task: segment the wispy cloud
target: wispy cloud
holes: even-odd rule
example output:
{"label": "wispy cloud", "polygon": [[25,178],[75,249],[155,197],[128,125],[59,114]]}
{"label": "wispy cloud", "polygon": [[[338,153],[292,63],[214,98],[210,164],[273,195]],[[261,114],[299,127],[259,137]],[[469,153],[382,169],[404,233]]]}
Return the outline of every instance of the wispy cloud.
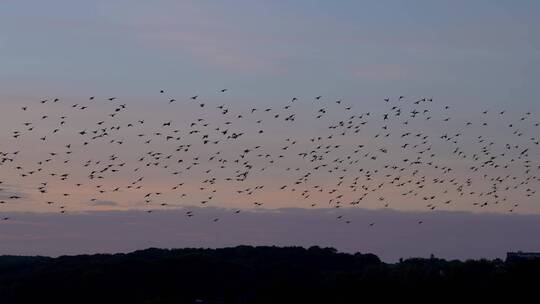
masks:
{"label": "wispy cloud", "polygon": [[90,202],[89,204],[97,206],[116,206],[120,205],[116,202],[108,200],[96,200],[98,201]]}
{"label": "wispy cloud", "polygon": [[27,200],[28,196],[24,190],[20,187],[14,185],[6,184],[0,184],[0,200],[7,204],[7,201],[15,203],[23,199]]}
{"label": "wispy cloud", "polygon": [[[203,63],[235,71],[266,72],[277,69],[280,61],[285,54],[279,52],[281,46],[276,37],[272,38],[260,28],[256,31],[252,28],[248,28],[235,25],[234,18],[242,18],[242,14],[227,17],[212,7],[200,2],[167,2],[162,4],[168,9],[156,9],[153,4],[140,3],[136,5],[129,5],[125,6],[109,2],[102,4],[100,11],[103,17],[113,24],[118,25],[131,35],[143,41],[146,47],[161,49],[168,52],[178,52],[178,56],[190,56],[199,60]],[[295,41],[291,38],[288,42]]]}

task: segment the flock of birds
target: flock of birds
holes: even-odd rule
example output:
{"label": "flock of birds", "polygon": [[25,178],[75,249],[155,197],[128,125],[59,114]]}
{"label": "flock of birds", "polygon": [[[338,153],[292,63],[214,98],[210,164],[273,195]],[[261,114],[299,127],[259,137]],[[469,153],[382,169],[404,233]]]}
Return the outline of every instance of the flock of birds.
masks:
{"label": "flock of birds", "polygon": [[[178,101],[162,89],[150,107],[130,113],[131,104],[114,97],[101,98],[91,97],[77,104],[56,98],[39,100],[19,107],[15,114],[2,111],[2,119],[18,121],[7,134],[0,134],[0,212],[29,210],[33,208],[64,213],[81,210],[120,209],[142,209],[149,213],[181,207],[188,219],[198,214],[190,206],[228,208],[233,216],[248,208],[302,207],[307,208],[335,208],[335,218],[344,223],[352,223],[346,209],[355,207],[433,210],[486,210],[512,213],[524,203],[533,202],[540,179],[540,165],[537,158],[539,139],[536,135],[539,125],[529,112],[514,118],[503,110],[478,112],[470,122],[452,114],[452,107],[438,104],[431,98],[410,99],[403,96],[381,99],[377,112],[358,111],[357,106],[341,100],[329,100],[320,96],[306,99],[292,98],[275,107],[252,107],[234,111],[231,105],[212,104],[202,96],[194,95]],[[219,96],[230,94],[226,88],[215,92]]]}

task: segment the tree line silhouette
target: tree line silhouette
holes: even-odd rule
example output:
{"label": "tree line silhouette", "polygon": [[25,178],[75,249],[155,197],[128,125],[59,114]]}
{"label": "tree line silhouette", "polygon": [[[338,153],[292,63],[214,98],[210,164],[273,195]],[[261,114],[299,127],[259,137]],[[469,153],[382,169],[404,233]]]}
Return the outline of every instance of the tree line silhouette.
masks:
{"label": "tree line silhouette", "polygon": [[463,300],[514,299],[536,293],[540,271],[540,260],[487,260],[449,261],[437,258],[414,258],[401,260],[397,263],[384,263],[376,255],[357,253],[353,254],[341,253],[332,248],[270,247],[239,246],[234,248],[214,249],[148,249],[126,254],[104,254],[55,257],[0,256],[0,303],[254,303],[359,303],[368,302],[372,299],[430,301]]}

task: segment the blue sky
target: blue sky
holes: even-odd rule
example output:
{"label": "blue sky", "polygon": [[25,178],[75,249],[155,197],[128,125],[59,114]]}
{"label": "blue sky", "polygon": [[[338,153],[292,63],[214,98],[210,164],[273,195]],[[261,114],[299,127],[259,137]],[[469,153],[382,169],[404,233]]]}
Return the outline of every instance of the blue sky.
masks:
{"label": "blue sky", "polygon": [[6,97],[57,95],[120,94],[139,97],[162,87],[189,93],[225,86],[234,88],[264,103],[291,96],[321,94],[353,99],[367,99],[390,95],[430,95],[457,103],[508,104],[538,108],[535,91],[540,75],[540,37],[538,33],[540,4],[536,1],[227,1],[4,1],[0,5],[0,88]]}

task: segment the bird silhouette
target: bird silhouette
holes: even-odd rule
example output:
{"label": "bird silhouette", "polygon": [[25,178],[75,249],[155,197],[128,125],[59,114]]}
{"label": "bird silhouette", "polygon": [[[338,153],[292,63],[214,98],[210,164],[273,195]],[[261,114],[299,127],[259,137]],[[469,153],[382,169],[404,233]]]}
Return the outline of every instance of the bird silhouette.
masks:
{"label": "bird silhouette", "polygon": [[[453,113],[455,105],[439,105],[430,97],[413,98],[402,95],[377,101],[378,111],[362,112],[360,104],[341,99],[328,103],[301,103],[296,96],[269,107],[258,104],[238,106],[217,103],[219,97],[230,96],[228,89],[214,89],[214,97],[199,99],[199,95],[191,95],[192,103],[175,103],[176,99],[163,89],[154,93],[159,102],[151,106],[161,114],[156,116],[149,110],[131,110],[132,104],[116,102],[116,96],[98,100],[93,95],[71,104],[57,98],[44,98],[22,106],[14,117],[17,121],[6,130],[6,144],[1,146],[0,165],[4,176],[13,180],[9,182],[29,191],[21,195],[12,189],[0,189],[0,208],[25,208],[35,203],[64,214],[71,210],[102,208],[117,201],[141,202],[148,213],[197,205],[201,207],[224,207],[226,201],[234,201],[247,208],[284,208],[283,198],[292,206],[336,209],[341,212],[358,207],[407,209],[410,205],[427,212],[438,210],[484,210],[515,213],[534,202],[540,180],[537,158],[540,139],[537,135],[539,124],[531,112],[517,113],[512,109],[484,109],[475,113],[477,119],[468,121]],[[335,218],[353,227],[358,222],[341,213]],[[213,217],[206,220],[216,222],[228,221],[227,217]],[[237,215],[240,211],[236,206],[229,211]],[[316,95],[313,100],[322,101],[322,95]],[[430,224],[419,219],[418,224]],[[10,113],[0,112],[7,118]],[[368,227],[376,226],[373,220]]]}

